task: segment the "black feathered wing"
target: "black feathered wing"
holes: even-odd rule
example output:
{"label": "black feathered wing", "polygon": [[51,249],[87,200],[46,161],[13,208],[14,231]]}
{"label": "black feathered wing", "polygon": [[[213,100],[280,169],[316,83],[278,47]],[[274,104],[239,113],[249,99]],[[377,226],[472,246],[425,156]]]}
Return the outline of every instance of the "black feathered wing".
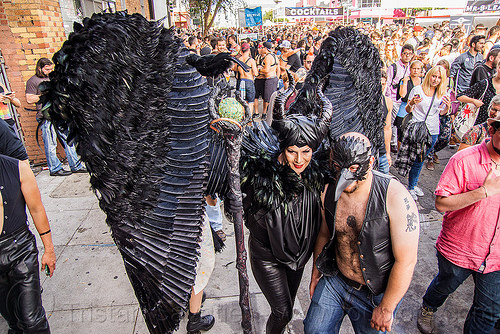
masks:
{"label": "black feathered wing", "polygon": [[358,132],[367,136],[375,149],[383,146],[383,128],[385,120],[383,116],[382,106],[381,72],[382,63],[378,51],[368,37],[349,27],[339,27],[329,33],[329,37],[324,40],[321,46],[319,54],[315,59],[311,69],[307,76],[303,87],[287,113],[300,113],[304,110],[313,110],[318,116],[321,111],[314,99],[317,85],[322,78],[329,74],[330,78],[324,92],[325,96],[331,101],[333,108],[333,114],[330,126],[329,136],[333,139],[344,133],[352,131]]}
{"label": "black feathered wing", "polygon": [[184,62],[188,53],[182,46],[182,41],[174,36],[159,23],[146,21],[142,16],[119,13],[95,15],[76,28],[62,48],[54,57],[56,66],[43,98],[46,107],[45,112],[57,126],[68,127],[77,144],[77,150],[91,173],[91,183],[99,198],[100,206],[106,214],[115,241],[123,257],[125,266],[151,333],[169,333],[178,328],[179,321],[187,307],[191,289],[194,283],[203,215],[203,197],[206,184],[208,160],[208,102],[210,94],[206,81],[196,70]]}

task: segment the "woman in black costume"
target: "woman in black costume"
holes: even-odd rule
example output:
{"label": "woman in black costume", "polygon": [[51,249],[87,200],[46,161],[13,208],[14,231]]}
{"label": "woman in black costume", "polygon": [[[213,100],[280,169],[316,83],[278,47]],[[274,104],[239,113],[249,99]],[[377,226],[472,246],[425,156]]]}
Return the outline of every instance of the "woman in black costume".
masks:
{"label": "woman in black costume", "polygon": [[273,135],[265,122],[255,124],[248,132],[243,144],[241,165],[242,173],[242,192],[247,195],[243,200],[246,225],[250,231],[249,246],[250,260],[254,276],[271,307],[272,312],[267,322],[266,334],[283,333],[287,323],[291,320],[294,300],[302,277],[304,267],[312,253],[321,220],[321,206],[320,195],[324,185],[323,177],[313,153],[320,145],[328,129],[332,113],[331,103],[322,93],[325,80],[318,87],[317,92],[323,111],[321,117],[296,114],[285,116],[284,109],[285,102],[294,90],[293,83],[286,92],[279,94],[274,105],[272,128],[277,131],[278,138]]}

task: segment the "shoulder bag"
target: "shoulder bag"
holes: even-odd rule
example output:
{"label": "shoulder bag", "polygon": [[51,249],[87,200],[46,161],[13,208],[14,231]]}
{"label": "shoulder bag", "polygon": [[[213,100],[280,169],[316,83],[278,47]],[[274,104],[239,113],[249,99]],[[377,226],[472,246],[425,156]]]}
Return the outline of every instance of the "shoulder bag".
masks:
{"label": "shoulder bag", "polygon": [[[457,137],[461,140],[466,132],[473,127],[477,117],[479,110],[473,103],[461,103],[459,110],[455,116],[453,124]],[[489,87],[489,83],[486,78],[486,88],[483,93],[479,100],[482,101]]]}

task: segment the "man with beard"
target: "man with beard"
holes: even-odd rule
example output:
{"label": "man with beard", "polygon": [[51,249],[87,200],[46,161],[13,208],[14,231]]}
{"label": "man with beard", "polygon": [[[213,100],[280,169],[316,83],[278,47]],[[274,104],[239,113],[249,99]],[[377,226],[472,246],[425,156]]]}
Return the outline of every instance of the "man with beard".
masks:
{"label": "man with beard", "polygon": [[[26,101],[30,104],[36,104],[36,120],[41,123],[42,135],[47,163],[51,176],[66,176],[72,173],[86,173],[87,171],[80,161],[73,145],[68,145],[66,141],[67,134],[57,131],[50,121],[44,118],[42,111],[42,106],[39,102],[41,93],[39,86],[42,82],[50,80],[48,75],[53,69],[53,64],[51,60],[47,58],[40,58],[37,63],[36,68],[36,74],[29,79],[26,84]],[[71,171],[64,170],[62,165],[56,154],[57,142],[58,137],[64,147]]]}
{"label": "man with beard", "polygon": [[422,333],[435,333],[435,312],[444,303],[448,296],[458,288],[466,278],[472,275],[475,285],[473,302],[464,324],[464,334],[490,333],[500,316],[500,249],[497,245],[499,236],[500,190],[500,113],[496,117],[487,119],[488,131],[491,138],[479,144],[460,151],[451,157],[440,179],[435,192],[436,197],[435,204],[437,210],[444,212],[442,229],[436,243],[438,263],[438,273],[429,286],[423,298],[423,303],[418,315],[417,326]]}
{"label": "man with beard", "polygon": [[485,36],[477,35],[472,37],[469,43],[469,50],[456,58],[452,63],[450,73],[450,77],[454,79],[455,84],[457,87],[457,93],[464,91],[470,87],[470,82],[473,71],[477,64],[483,61],[482,53],[485,45]]}
{"label": "man with beard", "polygon": [[496,69],[500,61],[500,48],[493,48],[488,54],[484,63],[478,65],[474,70],[471,76],[470,86],[472,86],[476,83],[484,79],[493,77],[496,73]]}
{"label": "man with beard", "polygon": [[346,133],[332,143],[331,166],[338,173],[338,183],[327,185],[322,196],[324,205],[322,226],[316,242],[310,288],[312,299],[305,321],[305,333],[338,333],[344,316],[348,315],[356,333],[375,333],[391,330],[394,316],[401,300],[409,287],[417,257],[419,226],[418,210],[415,203],[403,185],[393,178],[372,170],[374,161],[369,140],[359,133]]}

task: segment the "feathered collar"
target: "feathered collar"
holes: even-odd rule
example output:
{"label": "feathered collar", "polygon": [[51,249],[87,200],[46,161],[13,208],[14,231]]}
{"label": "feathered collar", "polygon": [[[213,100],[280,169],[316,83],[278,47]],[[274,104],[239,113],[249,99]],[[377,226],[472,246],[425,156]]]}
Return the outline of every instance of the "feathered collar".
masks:
{"label": "feathered collar", "polygon": [[242,189],[246,192],[252,194],[252,206],[258,210],[263,209],[269,210],[284,204],[286,212],[288,204],[294,197],[299,195],[304,191],[304,187],[319,197],[324,187],[324,177],[319,164],[317,160],[313,157],[305,170],[301,173],[301,177],[287,165],[280,164],[277,159],[279,153],[272,155],[262,149],[258,154],[242,156],[240,167]]}

